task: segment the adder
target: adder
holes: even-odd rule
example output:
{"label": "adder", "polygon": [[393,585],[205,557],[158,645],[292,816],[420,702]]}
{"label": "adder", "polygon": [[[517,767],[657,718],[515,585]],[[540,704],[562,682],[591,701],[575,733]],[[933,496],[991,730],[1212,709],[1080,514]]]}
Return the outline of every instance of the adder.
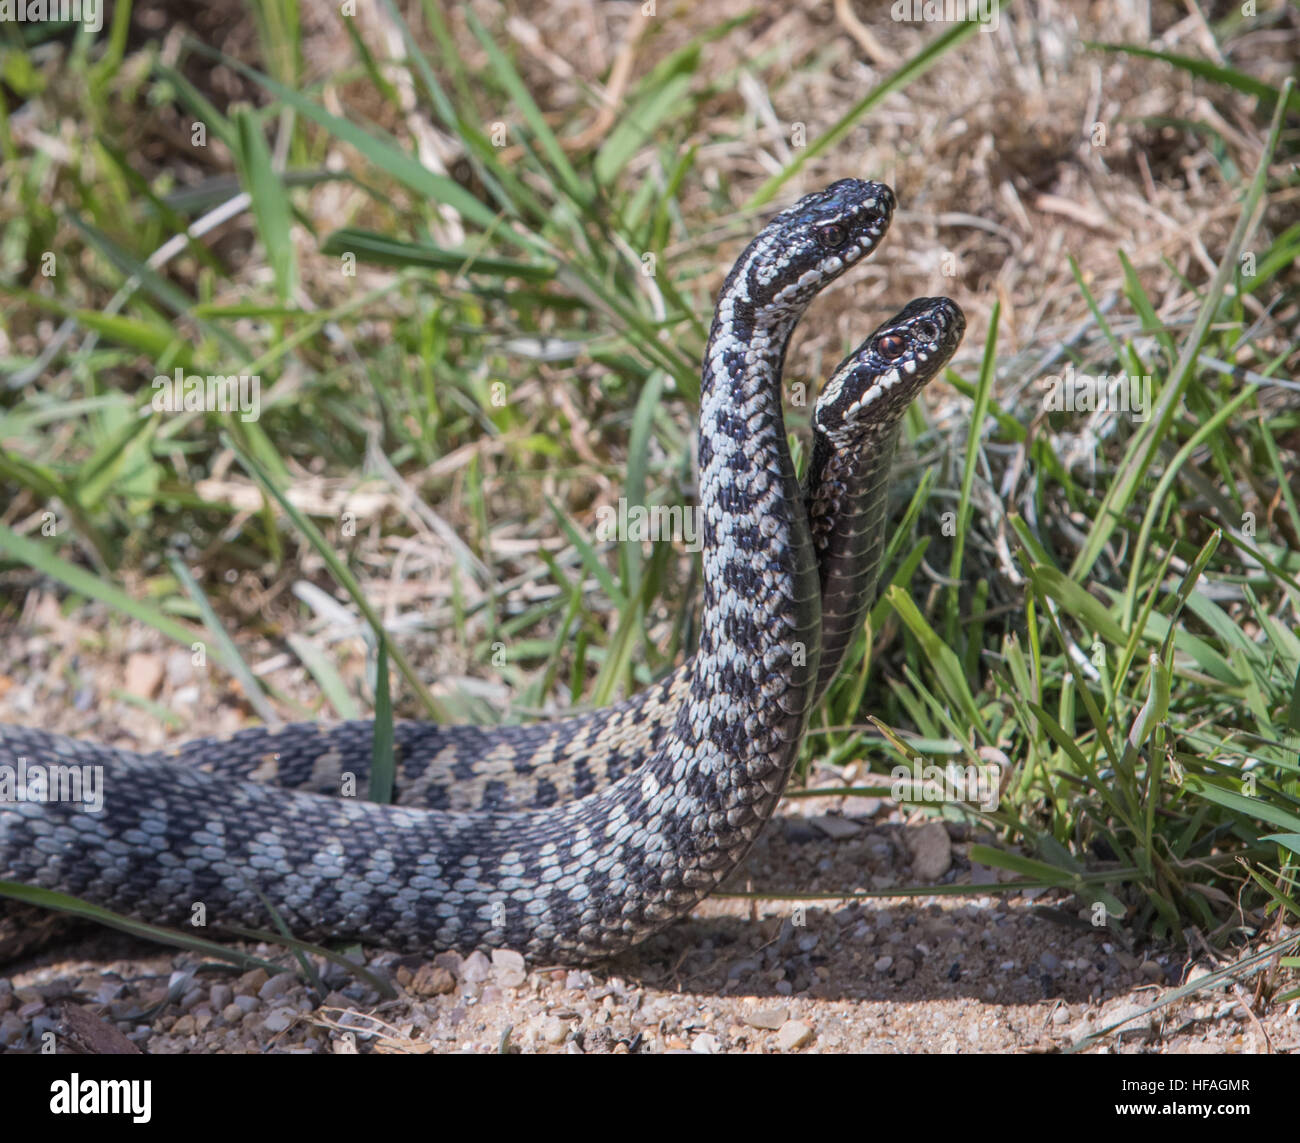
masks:
{"label": "adder", "polygon": [[[627,770],[586,793],[542,808],[467,811],[369,804],[205,773],[167,758],[105,748],[35,730],[0,726],[0,763],[86,763],[103,766],[107,802],[98,815],[58,801],[0,804],[0,877],[55,889],[156,922],[184,923],[201,900],[212,923],[268,924],[268,904],[293,932],[306,937],[348,937],[404,948],[509,946],[545,959],[591,959],[624,949],[688,911],[739,863],[781,795],[821,679],[821,585],[802,499],[785,442],[778,385],[789,333],[814,293],[872,250],[889,222],[894,197],[882,185],[847,179],[803,200],[765,227],[734,267],[721,292],[703,367],[699,453],[705,587],[699,651],[669,692],[677,702],[665,724],[637,756],[635,731],[623,733]],[[828,387],[830,411],[842,395],[844,421],[862,425],[884,445],[911,397],[951,353],[960,335],[960,311],[945,301],[924,315],[920,342],[892,332],[869,343],[897,361],[858,388],[841,369]],[[879,561],[878,528],[855,539],[867,560]],[[885,484],[866,498],[865,519],[876,520]],[[834,530],[833,514],[813,510],[814,526]],[[544,765],[544,749],[529,758]]]}

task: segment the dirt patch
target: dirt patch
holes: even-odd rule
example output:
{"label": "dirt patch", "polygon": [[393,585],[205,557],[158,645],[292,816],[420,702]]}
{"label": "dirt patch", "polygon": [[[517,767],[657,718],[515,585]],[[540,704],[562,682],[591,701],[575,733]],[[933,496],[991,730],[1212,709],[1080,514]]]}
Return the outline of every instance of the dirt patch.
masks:
{"label": "dirt patch", "polygon": [[[365,964],[397,992],[385,999],[343,968],[322,963],[318,985],[295,978],[296,963],[280,949],[247,946],[249,952],[289,968],[288,974],[234,971],[191,954],[156,950],[118,934],[86,928],[4,969],[0,981],[0,1047],[7,1051],[38,1051],[45,1036],[84,1044],[86,1017],[148,1052],[418,1052],[519,1050],[533,1052],[1001,1052],[1065,1050],[1122,1018],[1130,1022],[1088,1051],[1250,1052],[1300,1049],[1300,1002],[1252,1015],[1247,990],[1223,984],[1147,1016],[1139,1014],[1207,964],[1194,965],[1183,951],[1128,946],[1122,934],[1092,928],[1076,901],[1054,891],[1004,896],[922,896],[800,902],[716,897],[627,955],[589,969],[526,964],[510,952],[408,956],[365,950]],[[48,596],[32,593],[28,626],[2,637],[9,669],[0,678],[0,720],[37,724],[137,748],[153,747],[171,735],[139,701],[184,711],[186,689],[208,696],[205,675],[172,662],[175,654],[151,628],[113,622],[94,607],[64,618]],[[787,801],[725,889],[773,894],[831,894],[851,888],[882,893],[934,879],[939,887],[988,882],[994,875],[969,861],[972,827],[929,819],[882,799],[816,797]],[[183,736],[207,733],[246,720],[238,699],[226,689],[224,701],[193,703]],[[267,675],[277,689],[307,699],[311,684],[287,664]],[[843,781],[839,771],[812,774],[815,786]]]}

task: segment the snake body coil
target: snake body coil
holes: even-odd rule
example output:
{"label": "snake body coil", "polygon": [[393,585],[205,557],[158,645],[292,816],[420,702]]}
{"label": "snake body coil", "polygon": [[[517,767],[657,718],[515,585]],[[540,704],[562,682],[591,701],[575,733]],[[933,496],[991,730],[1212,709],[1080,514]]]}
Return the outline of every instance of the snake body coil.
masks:
{"label": "snake body coil", "polygon": [[[32,730],[0,725],[0,763],[102,765],[106,803],[101,814],[58,802],[0,803],[0,877],[59,890],[154,922],[183,923],[201,901],[209,922],[271,927],[267,902],[294,933],[307,937],[347,937],[403,948],[509,946],[545,959],[587,959],[624,949],[690,909],[736,866],[773,810],[787,780],[810,705],[818,692],[821,589],[801,497],[785,443],[778,384],[789,333],[813,294],[872,250],[889,222],[893,194],[879,184],[847,180],[799,202],[768,225],[742,256],[723,287],[707,349],[701,395],[700,461],[705,591],[699,652],[668,690],[678,700],[670,726],[647,748],[634,726],[608,740],[628,746],[627,772],[545,809],[466,812],[364,803],[207,774],[164,757],[137,755]],[[914,370],[865,391],[844,415],[885,426],[892,384],[909,398],[919,386]],[[515,729],[537,735],[528,763],[545,769],[548,728],[542,725]],[[947,321],[936,345],[955,347]]]}
{"label": "snake body coil", "polygon": [[[803,496],[819,570],[822,607],[822,653],[815,702],[825,692],[843,661],[873,599],[883,553],[887,489],[903,413],[917,391],[944,366],[960,341],[966,323],[960,309],[947,298],[920,298],[878,328],[834,371],[813,411],[814,444]],[[394,727],[397,770],[393,801],[405,805],[465,811],[543,808],[602,790],[651,756],[667,735],[687,695],[693,665],[688,661],[659,682],[608,708],[536,724],[484,727],[403,721]],[[190,740],[164,755],[211,773],[337,796],[342,788],[366,789],[373,752],[373,723],[367,719],[338,723],[298,723],[277,728],[255,727],[217,738]],[[875,388],[888,395],[887,404],[861,403]]]}

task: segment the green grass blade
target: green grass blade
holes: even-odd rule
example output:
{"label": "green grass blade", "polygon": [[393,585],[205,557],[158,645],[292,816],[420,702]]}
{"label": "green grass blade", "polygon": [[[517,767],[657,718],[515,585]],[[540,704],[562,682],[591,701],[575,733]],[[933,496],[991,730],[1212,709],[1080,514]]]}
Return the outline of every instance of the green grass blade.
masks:
{"label": "green grass blade", "polygon": [[508,96],[511,103],[520,113],[550,164],[551,172],[563,186],[565,192],[572,201],[580,206],[585,206],[591,199],[591,189],[584,185],[571,165],[563,148],[515,68],[469,7],[465,7],[464,14],[467,24],[486,52],[494,74]]}
{"label": "green grass blade", "polygon": [[386,643],[380,640],[377,651],[375,713],[372,747],[372,760],[369,791],[370,800],[379,804],[392,804],[395,783],[395,768],[393,713],[389,688],[389,675]]}
{"label": "green grass blade", "polygon": [[169,566],[199,611],[205,625],[220,648],[217,657],[240,683],[246,699],[268,725],[275,726],[281,721],[266,697],[261,684],[241,655],[236,644],[225,630],[205,594],[184,563],[177,555],[170,555]]}
{"label": "green grass blade", "polygon": [[1083,46],[1089,49],[1109,53],[1120,53],[1142,58],[1165,62],[1213,84],[1222,84],[1248,95],[1254,96],[1269,104],[1279,103],[1278,111],[1300,112],[1300,93],[1285,85],[1281,90],[1239,70],[1220,66],[1205,60],[1133,45],[1084,41]]}
{"label": "green grass blade", "polygon": [[529,262],[464,251],[450,250],[428,244],[405,241],[369,231],[345,227],[329,235],[322,246],[322,253],[334,256],[352,253],[361,261],[382,265],[425,267],[460,274],[482,273],[534,282],[544,282],[555,278],[556,266],[549,262]]}
{"label": "green grass blade", "polygon": [[[990,315],[988,332],[969,426],[956,524],[948,575],[955,586],[961,579],[965,540],[969,530],[973,506],[972,494],[980,454],[989,397],[996,370],[996,349],[1001,300],[994,302]],[[953,586],[948,590],[945,623],[948,646],[956,645],[960,603],[959,587]]]}
{"label": "green grass blade", "polygon": [[57,556],[43,545],[0,525],[0,552],[62,583],[71,590],[106,604],[114,609],[155,629],[187,648],[201,637],[199,632],[176,621],[151,605],[132,598],[119,588],[88,571]]}
{"label": "green grass blade", "polygon": [[420,197],[452,207],[470,221],[484,228],[492,228],[497,221],[496,215],[453,180],[433,172],[399,146],[390,136],[373,133],[327,111],[312,100],[231,57],[192,40],[187,42],[196,52],[216,59],[259,85],[286,105],[360,152],[371,164],[390,175]]}
{"label": "green grass blade", "polygon": [[276,282],[279,300],[285,304],[294,297],[298,277],[296,255],[291,233],[292,212],[285,184],[272,166],[271,154],[264,138],[259,117],[247,109],[239,109],[235,117],[239,146],[235,154],[242,182],[250,195],[254,217]]}
{"label": "green grass blade", "polygon": [[[1226,289],[1236,272],[1239,254],[1252,228],[1267,185],[1268,171],[1281,135],[1283,112],[1290,99],[1294,81],[1288,78],[1284,87],[1286,97],[1278,103],[1262,155],[1235,225],[1172,374],[1162,389],[1157,405],[1107,490],[1086,541],[1070,569],[1071,579],[1082,580],[1091,570],[1155,458],[1161,443],[1167,438],[1173,416],[1193,374],[1200,350],[1218,310]],[[1132,566],[1138,569],[1140,561],[1134,560]],[[1125,614],[1132,615],[1131,605]]]}
{"label": "green grass blade", "polygon": [[361,718],[360,709],[331,659],[315,641],[297,633],[291,633],[286,636],[286,641],[316,682],[322,693],[339,718],[346,720]]}

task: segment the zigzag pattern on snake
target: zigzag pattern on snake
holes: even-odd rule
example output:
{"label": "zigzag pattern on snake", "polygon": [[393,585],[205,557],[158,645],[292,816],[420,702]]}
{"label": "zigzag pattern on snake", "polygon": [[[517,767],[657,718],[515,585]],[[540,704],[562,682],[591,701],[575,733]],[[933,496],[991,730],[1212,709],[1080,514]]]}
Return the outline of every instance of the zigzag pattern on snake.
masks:
{"label": "zigzag pattern on snake", "polygon": [[[268,926],[267,903],[300,936],[349,937],[405,948],[508,946],[549,959],[586,959],[619,951],[689,910],[740,861],[781,795],[817,685],[820,629],[819,586],[805,517],[785,442],[777,384],[790,330],[815,291],[867,254],[882,234],[893,204],[888,188],[848,179],[804,200],[769,224],[745,252],[724,285],[709,342],[701,396],[700,457],[705,583],[702,631],[686,694],[669,732],[637,769],[596,792],[540,811],[463,813],[376,805],[216,778],[170,762],[18,728],[0,727],[0,762],[84,762],[104,765],[107,801],[100,815],[61,802],[0,804],[0,877],[59,889],[123,912],[165,923],[185,922],[195,901],[205,902],[210,922]],[[859,398],[861,407],[889,404],[879,396]]]}
{"label": "zigzag pattern on snake", "polygon": [[[880,326],[835,369],[814,409],[812,457],[803,493],[820,574],[822,606],[822,659],[814,702],[829,688],[873,600],[885,541],[886,491],[902,415],[916,390],[940,370],[959,342],[966,324],[958,306],[946,298],[919,298]],[[688,662],[624,702],[582,715],[528,725],[496,727],[453,726],[411,721],[395,726],[398,771],[393,800],[398,804],[462,811],[542,808],[601,790],[635,768],[657,748],[683,703],[692,665]],[[300,723],[277,728],[251,728],[218,738],[191,740],[162,755],[214,774],[337,796],[348,778],[353,789],[367,789],[373,748],[373,722],[358,720],[338,723]],[[909,385],[893,389],[888,410],[854,403],[893,374],[909,377]]]}

